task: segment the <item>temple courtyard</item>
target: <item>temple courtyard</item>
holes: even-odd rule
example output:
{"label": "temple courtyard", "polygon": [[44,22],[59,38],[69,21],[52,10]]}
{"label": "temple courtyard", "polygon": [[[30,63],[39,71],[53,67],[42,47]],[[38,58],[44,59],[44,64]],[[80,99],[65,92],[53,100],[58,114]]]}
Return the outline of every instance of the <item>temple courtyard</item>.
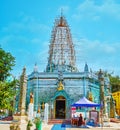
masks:
{"label": "temple courtyard", "polygon": [[[78,128],[74,126],[69,125],[57,124],[46,124],[42,123],[42,129],[40,130],[83,130],[87,129],[92,130],[120,130],[120,123],[116,123],[110,122],[108,124],[108,121],[105,125],[104,123],[104,127],[94,127],[88,126],[85,128],[86,127],[81,128],[83,127]],[[0,121],[0,130],[10,130],[10,127],[9,129],[11,122],[5,121]],[[21,130],[26,130],[26,125],[24,124],[21,125]],[[35,129],[34,125],[31,129],[31,130],[35,130]]]}

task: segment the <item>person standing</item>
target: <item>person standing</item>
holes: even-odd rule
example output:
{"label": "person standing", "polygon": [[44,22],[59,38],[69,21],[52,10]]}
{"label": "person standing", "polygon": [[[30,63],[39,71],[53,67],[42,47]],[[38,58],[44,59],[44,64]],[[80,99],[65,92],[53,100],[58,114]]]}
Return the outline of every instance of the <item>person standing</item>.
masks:
{"label": "person standing", "polygon": [[83,123],[83,117],[81,113],[80,114],[78,122],[78,126],[81,126]]}

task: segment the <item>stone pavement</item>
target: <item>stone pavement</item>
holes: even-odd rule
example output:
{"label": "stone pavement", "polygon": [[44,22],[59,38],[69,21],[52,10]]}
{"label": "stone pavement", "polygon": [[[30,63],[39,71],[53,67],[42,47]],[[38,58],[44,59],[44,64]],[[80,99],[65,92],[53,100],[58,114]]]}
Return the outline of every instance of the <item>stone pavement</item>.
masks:
{"label": "stone pavement", "polygon": [[[82,128],[78,128],[70,127],[72,128],[67,127],[69,128],[65,127],[66,128],[61,128],[61,130],[83,130],[87,129],[92,130],[120,130],[120,123],[114,123],[110,122],[108,127],[96,127]],[[11,122],[5,122],[7,121],[3,122],[0,121],[0,130],[11,130],[9,129],[10,123]],[[53,129],[55,128],[54,125],[42,124],[42,130],[59,130],[57,129]],[[31,130],[34,130],[36,128],[34,127],[33,126]],[[20,129],[23,130],[27,130],[24,128]]]}

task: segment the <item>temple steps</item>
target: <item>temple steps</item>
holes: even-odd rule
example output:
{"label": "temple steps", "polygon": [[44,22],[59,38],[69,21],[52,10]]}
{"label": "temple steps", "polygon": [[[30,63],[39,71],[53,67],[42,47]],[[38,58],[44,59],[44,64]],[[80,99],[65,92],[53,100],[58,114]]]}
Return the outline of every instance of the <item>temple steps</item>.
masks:
{"label": "temple steps", "polygon": [[48,124],[71,124],[71,120],[67,119],[50,119],[48,122]]}

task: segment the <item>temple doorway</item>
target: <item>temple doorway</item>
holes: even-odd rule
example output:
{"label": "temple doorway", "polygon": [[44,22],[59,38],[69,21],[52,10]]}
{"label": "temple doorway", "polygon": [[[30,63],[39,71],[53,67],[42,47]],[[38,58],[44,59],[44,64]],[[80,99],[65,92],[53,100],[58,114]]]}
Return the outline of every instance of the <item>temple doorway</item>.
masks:
{"label": "temple doorway", "polygon": [[55,118],[58,119],[65,119],[66,111],[65,113],[66,109],[66,99],[62,96],[60,96],[56,98],[55,105]]}

